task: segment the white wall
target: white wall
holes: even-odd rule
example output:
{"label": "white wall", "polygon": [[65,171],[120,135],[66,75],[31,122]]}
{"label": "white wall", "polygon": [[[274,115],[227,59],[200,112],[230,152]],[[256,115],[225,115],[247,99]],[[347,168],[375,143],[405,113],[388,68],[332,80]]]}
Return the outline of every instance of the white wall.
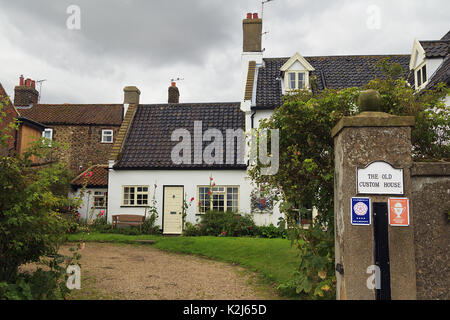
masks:
{"label": "white wall", "polygon": [[443,62],[444,59],[442,58],[431,58],[433,59],[428,58],[427,60],[426,58],[427,72],[427,77],[429,80]]}
{"label": "white wall", "polygon": [[269,119],[273,112],[273,110],[257,110],[254,116],[253,121],[253,127],[258,129],[260,120],[265,119]]}
{"label": "white wall", "polygon": [[[250,213],[251,209],[250,199],[250,195],[253,188],[245,170],[109,170],[108,207],[108,221],[111,222],[112,215],[121,214],[133,214],[144,215],[146,208],[138,207],[122,207],[122,186],[127,185],[148,185],[150,190],[150,202],[155,194],[157,202],[157,209],[159,216],[157,220],[157,225],[162,226],[163,202],[163,186],[184,186],[185,198],[188,202],[193,197],[195,199],[187,212],[186,221],[194,223],[201,219],[197,209],[198,198],[197,191],[197,186],[205,185],[209,185],[210,177],[212,176],[216,185],[240,185],[240,198],[239,209],[241,213]],[[280,216],[277,205],[273,214],[254,214],[254,221],[259,225],[272,223],[276,225]],[[158,185],[155,190],[154,184]]]}
{"label": "white wall", "polygon": [[[85,193],[83,197],[82,198],[83,204],[82,202],[81,208],[78,208],[78,211],[81,215],[81,219],[88,221],[89,215],[93,208],[92,219],[94,219],[99,215],[101,210],[105,210],[105,214],[107,213],[107,209],[105,208],[94,208],[93,210],[94,198],[94,192],[97,191],[106,192],[109,190],[105,188],[87,188]],[[73,199],[73,198],[77,197],[79,198],[80,197],[81,189],[77,189],[76,191],[69,192],[69,198]]]}

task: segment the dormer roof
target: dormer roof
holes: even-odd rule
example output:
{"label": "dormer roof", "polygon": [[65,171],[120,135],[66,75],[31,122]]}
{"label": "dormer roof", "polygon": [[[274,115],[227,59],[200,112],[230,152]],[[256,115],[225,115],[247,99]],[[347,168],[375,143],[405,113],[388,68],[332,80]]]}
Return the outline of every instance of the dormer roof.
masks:
{"label": "dormer roof", "polygon": [[302,56],[297,52],[292,57],[287,60],[283,66],[281,66],[280,71],[283,72],[284,72],[290,69],[294,64],[294,63],[298,61],[304,68],[304,69],[309,71],[313,71],[315,70],[313,66]]}

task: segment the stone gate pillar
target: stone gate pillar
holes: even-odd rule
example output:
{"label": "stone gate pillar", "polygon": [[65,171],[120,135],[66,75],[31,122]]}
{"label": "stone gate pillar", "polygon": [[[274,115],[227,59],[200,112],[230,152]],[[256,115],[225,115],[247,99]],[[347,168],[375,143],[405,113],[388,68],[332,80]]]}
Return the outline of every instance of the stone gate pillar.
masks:
{"label": "stone gate pillar", "polygon": [[[375,265],[373,203],[388,203],[388,199],[392,197],[410,198],[411,192],[410,169],[412,165],[411,150],[411,129],[414,125],[414,117],[396,116],[376,111],[380,103],[380,96],[376,91],[370,90],[361,94],[360,107],[363,112],[358,115],[350,117],[343,117],[333,129],[335,160],[334,200],[336,276],[337,280],[337,299],[355,299],[372,300],[376,299],[376,290],[368,285],[368,280],[371,276],[370,267]],[[409,226],[395,226],[387,223],[390,277],[390,299],[416,299],[416,287],[413,228],[412,214],[410,214]],[[359,225],[352,222],[353,207],[352,198],[370,198],[370,224]],[[356,180],[363,180],[362,170],[358,175],[358,170],[366,168],[374,162],[392,166],[392,172],[404,172],[402,181],[389,182],[390,172],[371,172],[373,180],[360,181],[359,189]],[[394,191],[398,186],[396,195],[381,193]],[[387,180],[387,191],[380,191]],[[399,183],[403,184],[400,192]]]}

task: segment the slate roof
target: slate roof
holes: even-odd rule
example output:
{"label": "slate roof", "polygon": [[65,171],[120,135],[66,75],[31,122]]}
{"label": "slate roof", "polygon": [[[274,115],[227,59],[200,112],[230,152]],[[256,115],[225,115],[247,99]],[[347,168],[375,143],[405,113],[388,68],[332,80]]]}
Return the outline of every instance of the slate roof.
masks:
{"label": "slate roof", "polygon": [[419,41],[423,49],[424,49],[426,58],[442,58],[448,56],[446,55],[450,53],[450,40],[435,40],[431,41]]}
{"label": "slate roof", "polygon": [[[245,114],[241,111],[239,102],[232,103],[196,103],[139,105],[137,109],[118,161],[113,169],[241,169],[245,170],[247,165],[237,164],[194,164],[194,121],[202,121],[203,132],[210,128],[215,128],[222,132],[224,139],[224,158],[226,147],[226,129],[240,129],[245,130]],[[191,134],[191,164],[173,164],[171,154],[173,147],[180,142],[171,140],[171,135],[174,129],[186,128]],[[212,142],[203,142],[203,148],[211,143]]]}
{"label": "slate roof", "polygon": [[450,40],[450,31],[449,31],[445,34],[447,35],[445,35],[440,39],[443,40]]}
{"label": "slate roof", "polygon": [[111,125],[120,126],[122,119],[122,111],[123,105],[119,104],[37,104],[30,108],[26,107],[19,108],[20,114],[32,120],[48,125]]}
{"label": "slate roof", "polygon": [[[94,165],[89,168],[72,180],[71,184],[75,187],[81,187],[87,181],[87,186],[90,187],[98,187],[98,188],[102,187],[107,188],[108,186],[108,167],[105,165]],[[92,172],[91,176],[88,175]]]}
{"label": "slate roof", "polygon": [[[376,55],[374,56],[325,56],[303,57],[314,67],[315,71],[311,72],[311,76],[316,76],[317,80],[318,90],[322,90],[326,87],[330,88],[339,89],[356,86],[362,86],[366,84],[376,76],[382,78],[382,73],[376,66],[379,61],[388,57],[392,63],[400,63],[407,78],[409,71],[409,67],[410,55]],[[256,109],[261,108],[267,108],[270,109],[282,105],[282,95],[281,84],[279,79],[281,75],[280,69],[286,62],[290,58],[264,58],[264,67],[259,68],[256,96]]]}

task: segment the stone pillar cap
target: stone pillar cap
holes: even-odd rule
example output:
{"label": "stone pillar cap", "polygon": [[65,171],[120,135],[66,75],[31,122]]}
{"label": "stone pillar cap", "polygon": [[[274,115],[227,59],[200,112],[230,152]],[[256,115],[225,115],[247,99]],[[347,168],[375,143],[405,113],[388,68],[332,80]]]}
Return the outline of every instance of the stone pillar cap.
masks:
{"label": "stone pillar cap", "polygon": [[339,120],[339,121],[333,129],[331,133],[333,137],[337,135],[343,128],[348,127],[414,127],[415,123],[415,116],[397,116],[382,112],[372,111],[366,111],[354,116],[345,116]]}

